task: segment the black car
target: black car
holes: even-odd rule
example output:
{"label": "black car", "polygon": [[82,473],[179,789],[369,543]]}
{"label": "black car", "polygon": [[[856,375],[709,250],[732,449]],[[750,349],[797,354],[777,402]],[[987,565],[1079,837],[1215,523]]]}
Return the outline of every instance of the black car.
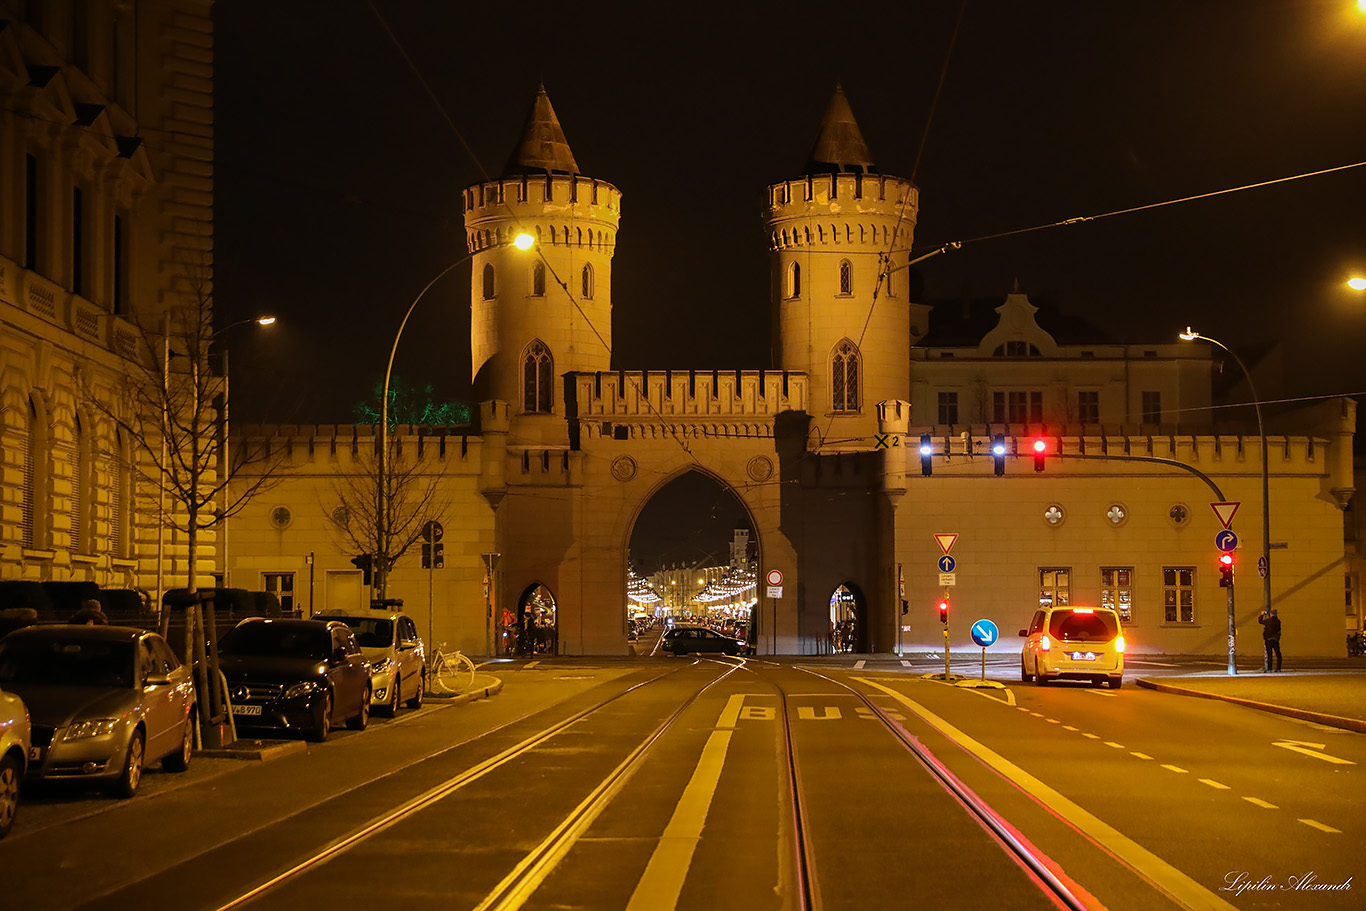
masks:
{"label": "black car", "polygon": [[314,742],[325,741],[335,721],[344,720],[349,728],[361,731],[368,723],[371,694],[371,670],[349,626],[338,621],[250,618],[224,635],[219,644],[220,666],[227,679],[232,711],[237,728],[269,728],[303,732]]}
{"label": "black car", "polygon": [[702,627],[677,626],[664,633],[660,648],[675,655],[691,653],[718,653],[736,656],[744,654],[748,647],[745,641],[732,638]]}

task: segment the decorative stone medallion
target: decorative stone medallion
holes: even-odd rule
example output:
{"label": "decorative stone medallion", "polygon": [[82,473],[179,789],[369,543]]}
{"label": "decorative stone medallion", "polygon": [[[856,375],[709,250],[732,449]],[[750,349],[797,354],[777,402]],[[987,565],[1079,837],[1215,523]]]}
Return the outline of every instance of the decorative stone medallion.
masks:
{"label": "decorative stone medallion", "polygon": [[613,460],[610,470],[613,477],[620,482],[625,482],[634,478],[637,472],[637,463],[631,456],[621,456]]}
{"label": "decorative stone medallion", "polygon": [[766,481],[772,477],[773,473],[773,464],[769,458],[762,456],[757,456],[748,461],[747,467],[747,473],[750,478],[757,482],[761,482]]}

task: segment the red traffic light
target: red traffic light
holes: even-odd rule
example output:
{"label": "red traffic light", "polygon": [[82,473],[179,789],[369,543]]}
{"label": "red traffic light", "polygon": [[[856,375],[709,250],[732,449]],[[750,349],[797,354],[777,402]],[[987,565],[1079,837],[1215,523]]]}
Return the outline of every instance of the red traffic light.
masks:
{"label": "red traffic light", "polygon": [[1047,442],[1043,437],[1034,439],[1032,444],[1034,468],[1035,472],[1042,472],[1045,467],[1045,457],[1047,449]]}
{"label": "red traffic light", "polygon": [[1219,559],[1221,564],[1228,567],[1232,567],[1234,563],[1234,558],[1232,554],[1225,552],[1227,553],[1222,553]]}
{"label": "red traffic light", "polygon": [[938,603],[939,618],[942,623],[947,623],[948,618],[949,604],[948,600],[946,599]]}
{"label": "red traffic light", "polygon": [[1219,556],[1220,568],[1220,576],[1219,587],[1232,587],[1234,583],[1234,558],[1231,553],[1225,552]]}

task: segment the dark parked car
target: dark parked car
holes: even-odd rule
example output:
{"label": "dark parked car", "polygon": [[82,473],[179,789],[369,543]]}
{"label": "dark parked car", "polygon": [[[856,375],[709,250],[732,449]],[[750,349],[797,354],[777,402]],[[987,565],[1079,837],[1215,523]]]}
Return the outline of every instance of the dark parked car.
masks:
{"label": "dark parked car", "polygon": [[712,630],[699,627],[677,626],[665,632],[660,647],[664,650],[676,655],[691,653],[718,653],[736,656],[744,654],[747,649],[747,642],[725,636]]}
{"label": "dark parked car", "polygon": [[338,621],[249,618],[224,635],[219,644],[220,666],[227,679],[232,711],[237,728],[266,728],[303,732],[314,742],[324,742],[335,722],[344,720],[350,729],[363,730],[368,722],[371,697],[371,673],[367,662],[349,626]]}
{"label": "dark parked car", "polygon": [[160,761],[169,771],[183,771],[190,762],[193,739],[195,692],[190,671],[157,633],[130,627],[82,625],[45,625],[16,630],[0,641],[0,686],[23,699],[32,720],[28,777],[54,780],[108,783],[119,796],[130,797],[137,791],[144,766]]}

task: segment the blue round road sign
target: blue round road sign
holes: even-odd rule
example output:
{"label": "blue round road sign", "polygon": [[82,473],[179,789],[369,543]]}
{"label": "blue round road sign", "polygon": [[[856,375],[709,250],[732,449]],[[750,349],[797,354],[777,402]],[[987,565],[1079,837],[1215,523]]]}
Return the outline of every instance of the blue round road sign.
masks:
{"label": "blue round road sign", "polygon": [[946,553],[938,559],[938,567],[940,572],[949,573],[954,572],[956,565],[956,559]]}
{"label": "blue round road sign", "polygon": [[1216,533],[1215,543],[1217,548],[1222,552],[1231,552],[1237,548],[1238,544],[1238,539],[1236,534],[1231,530],[1226,529]]}
{"label": "blue round road sign", "polygon": [[992,645],[999,637],[998,627],[991,621],[987,619],[981,619],[973,623],[971,630],[971,637],[975,644],[984,647]]}

